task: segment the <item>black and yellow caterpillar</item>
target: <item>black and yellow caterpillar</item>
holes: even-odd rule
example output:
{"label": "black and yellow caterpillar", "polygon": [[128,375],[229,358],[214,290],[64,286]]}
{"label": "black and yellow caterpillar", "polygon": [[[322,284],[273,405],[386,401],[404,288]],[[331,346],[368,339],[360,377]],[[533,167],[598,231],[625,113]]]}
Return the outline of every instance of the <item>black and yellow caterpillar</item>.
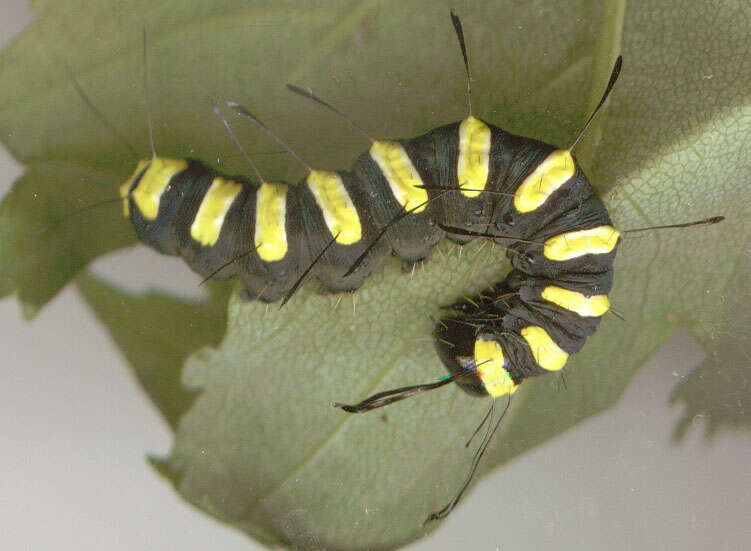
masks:
{"label": "black and yellow caterpillar", "polygon": [[[499,233],[499,241],[516,249],[515,264],[534,266],[533,272],[551,279],[578,269],[574,258],[614,249],[618,235],[611,227],[607,213],[570,152],[511,134],[471,116],[462,122],[446,125],[411,140],[375,141],[368,152],[362,155],[349,173],[313,170],[297,185],[263,182],[259,187],[242,178],[223,176],[197,161],[157,157],[140,163],[135,173],[121,188],[127,213],[140,240],[162,253],[181,256],[197,273],[207,276],[222,268],[221,277],[239,275],[248,297],[274,302],[287,293],[328,243],[334,241],[309,272],[333,291],[356,290],[391,252],[410,263],[427,258],[431,248],[446,235],[444,228],[491,228]],[[589,242],[577,237],[571,252],[563,251],[560,239],[545,246],[551,251],[543,256],[541,245],[521,243],[518,239],[535,240],[561,235],[572,228],[589,230]],[[346,273],[353,263],[401,213],[409,213],[394,223],[353,274]],[[451,234],[455,240],[466,241],[472,238]],[[511,200],[498,194],[517,195]]]}
{"label": "black and yellow caterpillar", "polygon": [[[444,236],[462,244],[480,236],[506,246],[512,269],[499,284],[477,297],[454,305],[454,314],[439,322],[434,333],[438,353],[451,375],[436,382],[381,392],[355,405],[335,404],[350,412],[364,412],[455,381],[472,394],[511,397],[524,379],[562,370],[570,355],[579,351],[610,307],[608,297],[613,281],[613,264],[621,233],[613,227],[607,210],[571,153],[582,133],[567,150],[512,134],[471,115],[471,98],[468,119],[436,128],[412,139],[372,140],[370,149],[359,157],[350,171],[308,170],[307,176],[295,186],[282,182],[251,181],[241,177],[226,177],[198,161],[157,157],[142,162],[120,189],[125,211],[141,241],[162,253],[181,256],[192,269],[205,277],[240,277],[243,297],[270,302],[289,297],[308,276],[316,277],[332,292],[355,290],[391,253],[412,264],[424,259]],[[473,463],[470,479],[501,418],[494,420],[494,404],[482,424],[489,420],[487,433]],[[619,57],[602,98],[583,131],[604,103],[621,69]],[[451,13],[465,62],[469,92],[469,68],[461,25],[455,13]],[[428,519],[445,517],[461,496],[466,483],[451,503]],[[268,131],[267,127],[236,103],[234,109]],[[294,90],[343,115],[311,93],[292,86]],[[721,217],[677,226],[697,225],[718,222]]]}
{"label": "black and yellow caterpillar", "polygon": [[[473,116],[469,117],[408,140],[375,140],[348,172],[309,169],[308,175],[296,185],[261,181],[259,186],[244,178],[224,176],[198,161],[157,157],[142,162],[120,189],[126,211],[140,240],[161,253],[180,256],[202,276],[240,277],[245,298],[275,301],[292,292],[306,276],[315,276],[331,291],[355,290],[391,253],[409,262],[422,261],[445,235],[461,244],[478,236],[489,237],[506,247],[514,270],[497,287],[499,293],[514,294],[499,304],[492,296],[475,310],[465,305],[462,320],[448,320],[437,332],[440,342],[449,344],[451,352],[440,348],[442,358],[454,371],[459,358],[474,356],[484,383],[473,385],[495,396],[511,393],[523,378],[561,369],[569,354],[578,351],[609,307],[607,295],[612,286],[612,266],[619,237],[604,206],[570,151],[512,134]],[[459,18],[451,13],[464,57],[469,84],[469,67]],[[475,336],[465,338],[466,328],[478,326],[471,318],[483,315],[489,320]],[[233,108],[269,131],[245,109],[234,103]],[[621,69],[618,59],[603,102]],[[292,88],[336,111],[331,106],[298,88]]]}
{"label": "black and yellow caterpillar", "polygon": [[[490,229],[499,235],[495,240],[508,247],[513,269],[502,286],[519,292],[512,300],[514,314],[503,323],[506,330],[522,336],[522,342],[507,348],[516,350],[519,366],[538,366],[550,371],[562,368],[566,354],[577,351],[608,308],[607,294],[612,285],[612,266],[619,237],[604,206],[569,151],[510,134],[473,116],[410,140],[377,141],[358,160],[351,172],[312,171],[297,185],[264,182],[258,187],[243,179],[225,177],[196,161],[161,158],[144,161],[122,188],[130,218],[141,241],[162,253],[181,256],[194,270],[206,277],[225,265],[222,276],[239,275],[247,296],[273,302],[287,293],[332,239],[334,243],[316,262],[311,272],[333,291],[357,289],[391,252],[412,263],[425,258],[449,228]],[[401,212],[410,212],[392,226],[358,269],[346,276],[349,267]],[[527,367],[516,376],[517,382],[532,368]]]}

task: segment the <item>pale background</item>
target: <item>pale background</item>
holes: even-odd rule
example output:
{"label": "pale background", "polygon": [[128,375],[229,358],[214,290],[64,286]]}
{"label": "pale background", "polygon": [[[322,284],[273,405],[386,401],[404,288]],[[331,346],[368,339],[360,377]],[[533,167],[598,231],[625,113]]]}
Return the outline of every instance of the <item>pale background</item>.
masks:
{"label": "pale background", "polygon": [[[166,454],[171,446],[171,433],[135,382],[117,349],[74,290],[68,287],[31,324],[25,323],[14,297],[0,301],[0,348],[4,356],[0,397],[0,549],[111,550],[203,549],[246,550],[260,548],[249,539],[187,505],[145,462],[146,453]],[[748,548],[751,537],[751,441],[745,433],[720,433],[710,444],[702,438],[704,425],[699,419],[681,444],[672,444],[671,433],[682,411],[666,404],[673,385],[702,362],[702,351],[686,332],[679,332],[639,373],[616,408],[601,414],[484,478],[436,533],[408,548],[414,550],[468,549],[477,550],[562,549],[652,550],[656,549],[731,550]],[[92,268],[133,290],[146,290],[168,280],[170,290],[196,296],[198,279],[178,260],[162,257],[140,246],[99,259]],[[31,20],[23,0],[0,0],[0,47],[10,42]],[[5,193],[22,170],[0,147],[0,195]]]}

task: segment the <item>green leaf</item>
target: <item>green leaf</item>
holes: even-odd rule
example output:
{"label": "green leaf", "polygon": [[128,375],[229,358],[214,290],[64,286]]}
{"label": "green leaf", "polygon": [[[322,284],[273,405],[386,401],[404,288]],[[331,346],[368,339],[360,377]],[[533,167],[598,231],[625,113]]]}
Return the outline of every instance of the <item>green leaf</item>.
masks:
{"label": "green leaf", "polygon": [[226,307],[229,290],[227,285],[212,285],[210,299],[196,302],[188,302],[175,298],[151,294],[139,296],[126,293],[92,276],[80,277],[77,286],[97,317],[109,330],[114,341],[124,354],[144,390],[159,409],[174,430],[183,413],[189,409],[196,396],[195,392],[183,387],[180,382],[182,365],[188,356],[204,346],[217,346],[226,330]]}
{"label": "green leaf", "polygon": [[97,256],[135,241],[132,230],[122,216],[112,217],[112,211],[117,212],[121,205],[109,203],[97,208],[86,208],[114,197],[113,185],[117,180],[110,174],[74,164],[50,161],[34,163],[19,180],[0,205],[0,297],[17,292],[24,309],[24,315],[29,319],[91,260]]}
{"label": "green leaf", "polygon": [[[609,104],[582,150],[597,188],[611,190],[607,201],[619,229],[669,223],[723,214],[729,219],[717,227],[630,235],[620,247],[612,299],[624,322],[611,315],[572,362],[565,392],[555,376],[524,383],[482,468],[488,471],[617,402],[633,373],[679,324],[688,325],[711,356],[723,346],[722,364],[743,365],[750,320],[741,313],[748,288],[749,202],[743,194],[751,172],[751,120],[750,89],[751,7],[715,0],[685,11],[677,1],[629,3],[624,15],[622,2],[568,1],[535,5],[525,2],[474,4],[461,11],[473,66],[473,104],[476,114],[509,130],[565,146],[572,141],[600,90],[621,43],[625,70]],[[441,306],[500,279],[507,268],[502,252],[480,242],[461,248],[443,242],[425,267],[407,276],[393,260],[353,295],[321,296],[310,283],[284,308],[231,300],[227,336],[218,348],[201,350],[188,360],[179,384],[175,367],[131,357],[145,377],[164,369],[171,382],[152,394],[158,405],[200,389],[194,402],[185,401],[169,415],[179,421],[173,451],[160,465],[182,495],[196,506],[266,542],[301,548],[392,548],[424,535],[420,524],[429,511],[444,505],[464,478],[472,454],[462,446],[489,404],[451,387],[359,417],[331,408],[333,401],[356,401],[375,391],[433,380],[443,375],[430,334]],[[219,160],[223,172],[247,171],[208,107],[209,98],[237,100],[247,105],[309,161],[324,168],[347,168],[364,147],[342,123],[310,102],[282,91],[285,82],[309,86],[376,136],[410,136],[465,116],[465,84],[445,2],[298,2],[262,2],[118,3],[117,18],[111,2],[38,2],[39,20],[1,59],[6,77],[0,84],[0,129],[14,155],[29,165],[55,161],[126,177],[135,163],[124,147],[76,95],[68,74],[49,52],[67,52],[65,60],[90,98],[138,151],[148,154],[141,96],[140,25],[148,24],[149,88],[158,151],[163,155]],[[258,130],[232,121],[267,178],[294,178],[302,173],[286,156],[262,153],[274,148]],[[160,330],[139,333],[137,323],[160,311],[144,306],[131,327],[132,350]],[[707,388],[692,390],[722,425]],[[6,292],[50,275],[29,271]],[[80,236],[58,248],[61,263],[71,245],[90,247]],[[189,334],[188,324],[174,324],[168,331]],[[68,270],[53,287],[58,287],[75,272]],[[748,392],[738,391],[738,401],[748,403]],[[39,178],[39,194],[50,185]]]}

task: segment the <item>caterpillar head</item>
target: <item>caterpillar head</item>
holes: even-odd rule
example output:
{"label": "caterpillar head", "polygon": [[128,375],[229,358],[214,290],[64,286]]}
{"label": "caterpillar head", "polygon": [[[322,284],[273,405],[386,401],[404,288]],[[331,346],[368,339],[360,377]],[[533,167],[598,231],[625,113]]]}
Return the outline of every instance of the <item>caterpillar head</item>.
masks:
{"label": "caterpillar head", "polygon": [[[474,351],[477,329],[460,319],[446,318],[438,322],[434,331],[435,343],[437,354],[450,374],[454,374],[475,369]],[[482,382],[476,373],[472,373],[460,378],[456,382],[464,391],[473,396],[487,396],[488,394]]]}

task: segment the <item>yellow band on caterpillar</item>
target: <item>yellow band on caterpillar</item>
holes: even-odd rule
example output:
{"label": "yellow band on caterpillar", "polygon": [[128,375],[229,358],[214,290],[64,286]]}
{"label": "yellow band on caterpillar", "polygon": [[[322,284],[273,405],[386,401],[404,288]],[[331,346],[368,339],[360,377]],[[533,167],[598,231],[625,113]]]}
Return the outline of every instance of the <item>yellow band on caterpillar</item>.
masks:
{"label": "yellow band on caterpillar", "polygon": [[546,286],[541,293],[542,298],[565,309],[576,313],[581,316],[588,317],[598,317],[603,315],[609,310],[610,304],[607,295],[594,295],[588,297],[581,293],[555,286]]}
{"label": "yellow band on caterpillar", "polygon": [[521,335],[527,342],[535,360],[539,366],[548,371],[557,371],[563,368],[568,358],[569,354],[560,348],[543,328],[538,326],[527,326],[521,330]]}
{"label": "yellow band on caterpillar", "polygon": [[490,128],[480,120],[470,116],[459,125],[459,151],[457,165],[457,176],[462,195],[470,198],[479,196],[485,188],[488,180],[490,162],[491,132]]}
{"label": "yellow band on caterpillar", "polygon": [[392,192],[399,204],[403,206],[406,212],[420,213],[425,209],[428,198],[427,191],[419,186],[424,185],[416,169],[404,148],[398,142],[375,141],[369,151],[370,157],[376,162],[387,181]]}
{"label": "yellow band on caterpillar", "polygon": [[242,185],[238,183],[220,177],[216,177],[207,191],[196,214],[190,230],[192,238],[204,246],[212,246],[217,242],[226,216],[235,199],[242,192]]}
{"label": "yellow band on caterpillar", "polygon": [[514,205],[518,212],[525,213],[533,211],[543,205],[549,197],[572,177],[575,171],[575,166],[573,158],[568,150],[556,150],[548,155],[520,185],[515,194]]}
{"label": "yellow band on caterpillar", "polygon": [[150,158],[149,160],[143,160],[139,161],[137,167],[129,179],[122,184],[120,186],[119,190],[120,196],[123,200],[123,211],[124,217],[128,218],[130,216],[129,197],[130,189],[134,181],[147,165],[148,166],[151,162]]}
{"label": "yellow band on caterpillar", "polygon": [[545,258],[556,261],[563,261],[579,257],[588,254],[605,254],[611,252],[618,242],[619,232],[610,226],[604,225],[590,229],[568,232],[560,234],[546,240],[544,250]]}
{"label": "yellow band on caterpillar", "polygon": [[502,348],[500,344],[494,340],[484,340],[481,335],[475,342],[474,351],[474,358],[477,369],[478,375],[486,390],[493,398],[507,394],[512,394],[516,391],[518,386],[514,383],[505,367],[505,361]]}
{"label": "yellow band on caterpillar", "polygon": [[285,183],[264,183],[257,189],[255,227],[254,242],[258,256],[265,262],[279,261],[285,257],[288,247],[286,229],[286,194],[289,188]]}
{"label": "yellow band on caterpillar", "polygon": [[307,184],[324,216],[324,220],[332,236],[336,236],[336,242],[342,245],[349,245],[360,241],[362,234],[361,222],[354,204],[346,189],[340,176],[333,172],[313,170],[307,178]]}
{"label": "yellow band on caterpillar", "polygon": [[161,158],[157,157],[147,161],[149,165],[131,194],[135,204],[142,216],[149,221],[157,218],[161,197],[166,190],[173,176],[186,169],[188,165],[185,160],[179,159]]}

